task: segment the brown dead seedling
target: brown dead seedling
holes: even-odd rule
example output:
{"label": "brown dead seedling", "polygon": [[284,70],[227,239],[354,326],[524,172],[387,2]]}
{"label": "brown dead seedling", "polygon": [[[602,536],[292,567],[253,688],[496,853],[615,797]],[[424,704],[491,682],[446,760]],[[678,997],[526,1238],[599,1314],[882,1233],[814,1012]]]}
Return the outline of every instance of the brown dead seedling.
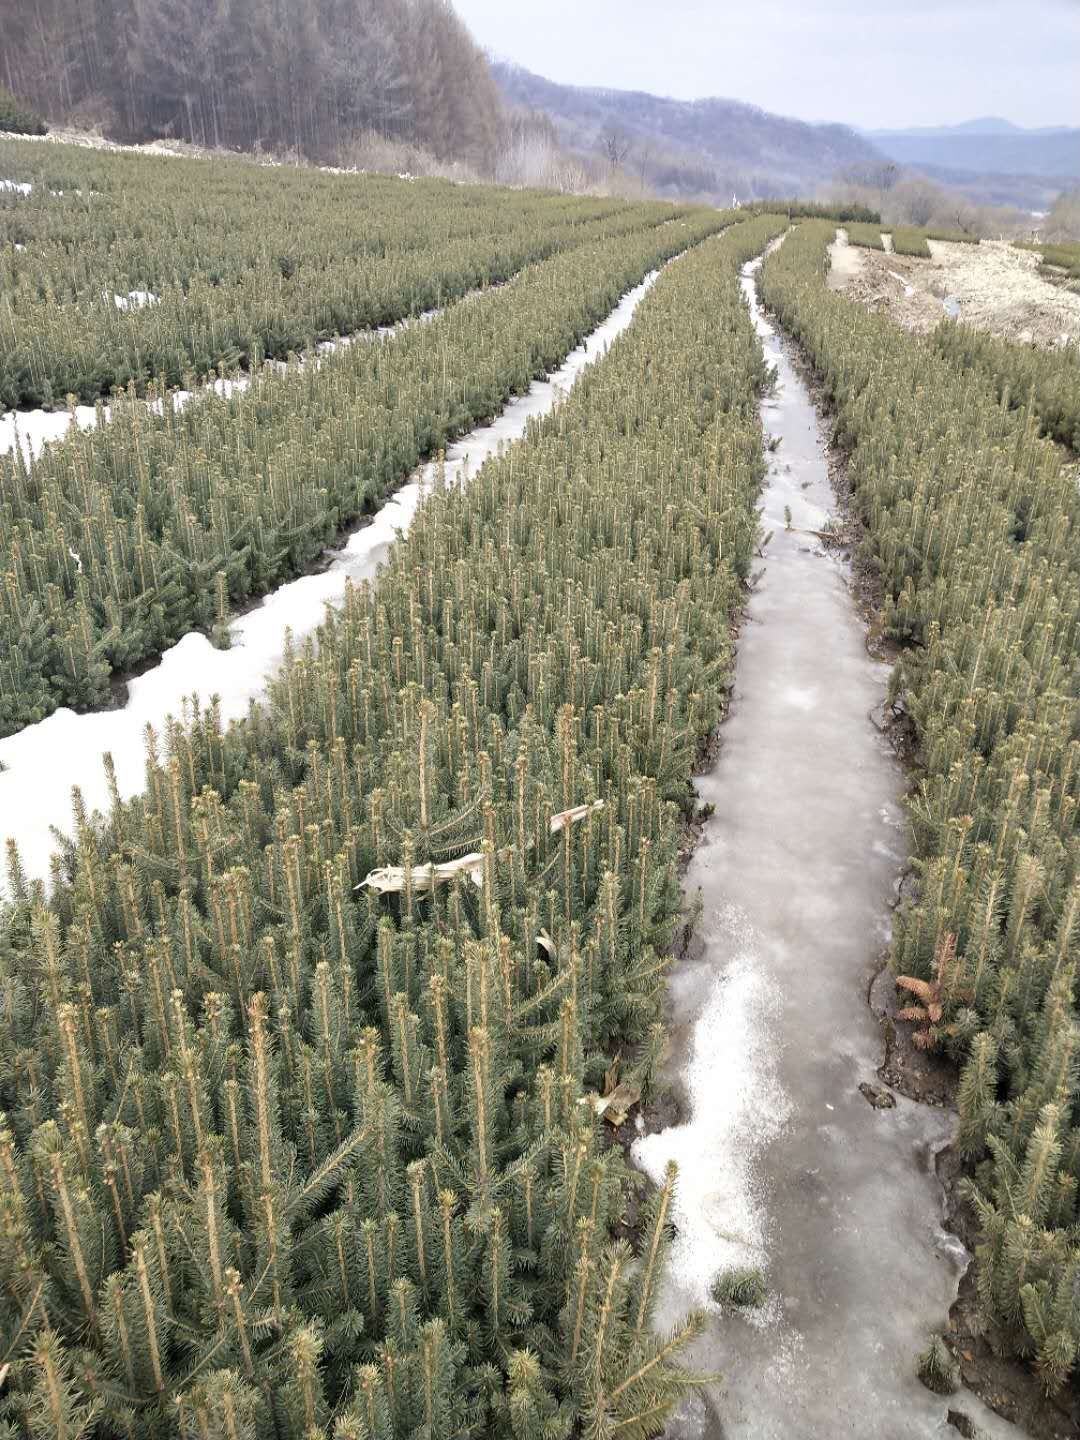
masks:
{"label": "brown dead seedling", "polygon": [[955,1032],[954,1025],[941,1026],[945,1001],[950,996],[966,999],[968,995],[955,989],[953,982],[957,962],[955,933],[943,933],[937,943],[934,960],[934,980],[927,981],[908,976],[898,976],[895,984],[913,994],[917,1003],[909,1004],[900,1010],[897,1018],[914,1023],[917,1027],[912,1036],[913,1044],[921,1050],[931,1049],[942,1039]]}

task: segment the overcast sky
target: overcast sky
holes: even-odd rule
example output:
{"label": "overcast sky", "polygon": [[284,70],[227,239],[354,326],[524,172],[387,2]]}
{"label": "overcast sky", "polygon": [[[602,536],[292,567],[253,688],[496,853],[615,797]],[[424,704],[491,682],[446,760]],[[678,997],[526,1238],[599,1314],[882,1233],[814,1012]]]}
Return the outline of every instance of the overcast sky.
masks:
{"label": "overcast sky", "polygon": [[454,0],[480,45],[551,79],[569,83],[645,90],[680,98],[716,96],[747,101],[773,111],[808,120],[832,120],[873,127],[953,123],[978,116],[999,115],[1023,125],[1080,124],[1080,0],[723,0]]}

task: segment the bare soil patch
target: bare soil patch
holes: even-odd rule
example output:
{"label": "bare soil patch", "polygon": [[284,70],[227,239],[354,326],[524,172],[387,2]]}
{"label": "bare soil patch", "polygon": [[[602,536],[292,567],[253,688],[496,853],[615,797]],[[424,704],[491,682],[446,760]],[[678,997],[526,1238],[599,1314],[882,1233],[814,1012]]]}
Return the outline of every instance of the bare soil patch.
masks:
{"label": "bare soil patch", "polygon": [[883,311],[915,333],[928,333],[949,313],[971,326],[1014,341],[1050,348],[1080,341],[1080,295],[1055,285],[1038,273],[1039,257],[1034,253],[1016,249],[1006,242],[984,241],[977,245],[930,241],[931,259],[927,260],[851,247],[842,230],[830,250],[832,266],[828,283],[874,311]]}
{"label": "bare soil patch", "polygon": [[868,251],[848,243],[846,231],[839,229],[834,243],[829,247],[830,267],[827,282],[829,288],[835,290],[843,290],[851,286],[853,281],[862,274],[862,260]]}
{"label": "bare soil patch", "polygon": [[869,991],[869,1002],[882,1028],[885,1050],[883,1061],[878,1071],[879,1078],[896,1091],[922,1103],[940,1107],[953,1108],[957,1078],[956,1068],[940,1053],[921,1049],[914,1044],[915,1026],[899,1019],[899,1012],[911,999],[899,993],[886,955]]}

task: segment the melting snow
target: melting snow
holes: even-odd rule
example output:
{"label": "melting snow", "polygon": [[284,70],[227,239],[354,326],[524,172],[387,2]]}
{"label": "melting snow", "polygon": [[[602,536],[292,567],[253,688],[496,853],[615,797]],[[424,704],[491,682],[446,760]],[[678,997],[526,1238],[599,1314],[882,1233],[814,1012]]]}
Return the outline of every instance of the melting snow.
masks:
{"label": "melting snow", "polygon": [[[714,1307],[709,1288],[720,1272],[734,1266],[765,1266],[770,1238],[766,1197],[757,1161],[763,1148],[783,1133],[792,1107],[778,1079],[778,1054],[773,1022],[783,999],[762,965],[753,930],[741,911],[730,904],[715,916],[720,928],[737,942],[735,957],[719,977],[694,1027],[689,1060],[684,1075],[693,1113],[689,1122],[634,1140],[632,1158],[658,1184],[669,1161],[674,1160],[680,1169],[673,1216],[677,1231],[671,1254],[671,1276],[679,1289],[693,1305]],[[774,1307],[766,1306],[760,1321],[774,1314]]]}
{"label": "melting snow", "polygon": [[139,290],[132,290],[125,296],[117,294],[113,294],[113,301],[117,309],[123,310],[138,309],[156,304],[158,300],[157,296],[151,292]]}
{"label": "melting snow", "polygon": [[[18,440],[28,461],[38,454],[46,443],[61,439],[71,425],[71,415],[68,410],[4,412],[0,417],[0,454],[8,453]],[[96,412],[93,407],[80,405],[75,407],[75,422],[83,429],[91,428],[96,422]],[[110,407],[104,406],[106,418]]]}
{"label": "melting snow", "polygon": [[782,697],[785,703],[795,708],[808,712],[814,710],[819,702],[816,690],[812,688],[804,688],[789,686],[784,689]]}

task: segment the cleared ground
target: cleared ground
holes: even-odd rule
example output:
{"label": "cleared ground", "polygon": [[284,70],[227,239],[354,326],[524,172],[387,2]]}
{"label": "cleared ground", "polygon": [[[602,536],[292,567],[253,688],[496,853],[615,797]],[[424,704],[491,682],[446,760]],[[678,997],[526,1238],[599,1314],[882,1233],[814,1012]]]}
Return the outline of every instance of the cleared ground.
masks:
{"label": "cleared ground", "polygon": [[1048,348],[1080,341],[1080,296],[1054,285],[1037,274],[1038,255],[1014,248],[1006,242],[983,241],[978,246],[930,241],[931,260],[917,259],[850,246],[842,229],[830,250],[832,265],[829,283],[873,310],[884,310],[908,329],[922,334],[934,328],[947,313],[975,327],[1009,339]]}

